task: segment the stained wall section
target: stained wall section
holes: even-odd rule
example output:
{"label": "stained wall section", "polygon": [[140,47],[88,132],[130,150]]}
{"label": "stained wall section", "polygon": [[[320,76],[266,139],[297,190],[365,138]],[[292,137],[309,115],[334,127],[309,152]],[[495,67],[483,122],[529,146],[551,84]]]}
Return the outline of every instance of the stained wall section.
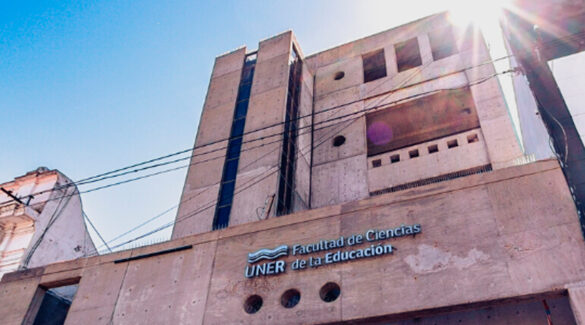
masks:
{"label": "stained wall section", "polygon": [[[128,324],[140,322],[165,323],[169,321],[199,324],[236,323],[260,324],[315,323],[358,321],[407,315],[412,318],[453,312],[459,306],[470,311],[466,319],[479,319],[494,302],[508,304],[511,298],[568,295],[576,316],[583,312],[579,304],[585,264],[584,244],[573,202],[558,164],[553,161],[544,161],[481,174],[344,204],[294,214],[289,218],[273,218],[124,252],[50,265],[35,271],[9,274],[0,284],[0,311],[6,324],[20,324],[38,285],[49,286],[73,278],[79,278],[79,289],[65,324],[77,324],[81,322]],[[249,279],[244,277],[247,254],[258,249],[282,245],[305,244],[362,233],[369,229],[382,229],[420,222],[423,231],[419,235],[386,240],[395,247],[392,254],[295,271],[288,266],[284,274]],[[325,303],[319,297],[318,289],[327,282],[339,283],[341,296],[333,302]],[[288,310],[280,305],[280,295],[290,287],[301,291],[301,300],[297,306]],[[258,313],[248,315],[243,308],[244,299],[253,294],[261,295],[264,301]],[[129,261],[123,259],[187,246],[192,248]],[[298,256],[281,257],[290,264]],[[564,319],[570,319],[565,305]],[[529,206],[523,204],[527,199],[534,203]],[[321,253],[302,256],[319,257]],[[370,247],[368,242],[358,248]]]}

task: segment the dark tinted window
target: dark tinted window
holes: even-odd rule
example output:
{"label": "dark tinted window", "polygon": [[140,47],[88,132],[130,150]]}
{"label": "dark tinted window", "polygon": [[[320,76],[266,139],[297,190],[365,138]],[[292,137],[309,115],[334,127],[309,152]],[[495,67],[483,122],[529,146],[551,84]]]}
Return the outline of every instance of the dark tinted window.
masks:
{"label": "dark tinted window", "polygon": [[406,41],[395,45],[396,59],[397,60],[398,72],[401,72],[421,65],[422,61],[421,57],[418,43],[417,38],[413,38]]}
{"label": "dark tinted window", "polygon": [[386,66],[385,61],[384,50],[382,49],[362,55],[363,62],[364,76],[364,83],[372,81],[386,76]]}

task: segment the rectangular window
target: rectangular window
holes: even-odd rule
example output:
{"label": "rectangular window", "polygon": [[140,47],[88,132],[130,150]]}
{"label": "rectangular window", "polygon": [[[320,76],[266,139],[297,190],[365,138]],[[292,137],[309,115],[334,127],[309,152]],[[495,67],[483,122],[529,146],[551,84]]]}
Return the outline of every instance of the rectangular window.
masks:
{"label": "rectangular window", "polygon": [[392,106],[366,115],[366,128],[368,152],[368,157],[437,139],[478,128],[479,122],[470,89],[458,89],[441,92],[418,99]]}
{"label": "rectangular window", "polygon": [[433,59],[438,60],[452,55],[458,52],[457,46],[453,32],[451,26],[443,28],[430,32],[428,36],[429,36]]}
{"label": "rectangular window", "polygon": [[395,49],[398,71],[400,72],[422,65],[422,61],[421,57],[417,38],[412,38],[412,39],[399,43],[395,45]]}
{"label": "rectangular window", "polygon": [[40,286],[35,294],[24,323],[36,325],[47,324],[56,325],[60,325],[64,324],[69,310],[78,288],[79,278],[66,281],[67,284],[56,287],[50,287]]}
{"label": "rectangular window", "polygon": [[364,79],[364,83],[365,83],[381,78],[386,77],[386,68],[384,51],[385,50],[381,49],[376,51],[365,54],[362,57],[363,63]]}

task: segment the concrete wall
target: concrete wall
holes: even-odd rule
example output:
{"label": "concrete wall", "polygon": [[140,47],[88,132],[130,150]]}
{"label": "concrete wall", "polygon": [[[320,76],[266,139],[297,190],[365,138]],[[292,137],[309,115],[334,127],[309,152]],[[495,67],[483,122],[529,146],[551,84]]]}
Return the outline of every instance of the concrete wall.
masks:
{"label": "concrete wall", "polygon": [[[73,182],[56,170],[39,169],[17,178],[12,182],[1,184],[0,186],[22,199],[27,205],[17,203],[4,193],[0,193],[0,202],[8,202],[0,207],[0,277],[5,273],[21,268],[30,268],[80,257],[95,253],[95,247],[88,233],[82,213],[81,199],[75,186],[64,187],[62,186]],[[30,201],[26,196],[31,195],[35,196]]]}
{"label": "concrete wall", "polygon": [[[439,60],[433,60],[428,33],[449,25],[443,14],[426,18],[309,56],[306,61],[315,73],[315,140],[312,191],[312,207],[319,207],[368,197],[368,192],[449,172],[490,164],[496,169],[510,165],[522,155],[497,79],[492,77],[495,71],[481,35],[473,30],[463,30],[453,27],[458,49],[458,53]],[[398,166],[387,166],[375,171],[371,171],[371,160],[381,159],[386,163],[391,152],[375,157],[366,157],[366,128],[364,114],[385,109],[392,109],[392,105],[443,89],[459,88],[470,84],[481,127],[477,132],[481,140],[481,144],[453,150],[431,157],[405,161]],[[398,72],[394,45],[413,38],[417,38],[423,65],[402,72]],[[387,76],[367,83],[363,82],[362,55],[378,49],[384,49]],[[337,135],[343,135],[347,140],[343,146],[333,147],[329,139]],[[425,149],[437,140],[416,145]],[[339,80],[333,79],[338,72],[344,72],[345,76]],[[463,133],[452,137],[465,137]],[[443,157],[437,162],[439,156]]]}
{"label": "concrete wall", "polygon": [[211,231],[215,212],[215,203],[218,197],[219,185],[221,181],[228,141],[230,134],[236,100],[246,52],[246,48],[241,48],[216,58],[194,145],[193,154],[187,174],[171,238],[178,238],[193,234]]}
{"label": "concrete wall", "polygon": [[[574,205],[560,169],[555,161],[544,161],[521,166],[512,167],[345,204],[296,213],[286,218],[274,218],[180,239],[165,243],[112,254],[50,265],[40,269],[6,275],[0,284],[0,313],[5,324],[21,324],[38,284],[48,286],[79,278],[79,288],[65,324],[123,324],[150,323],[231,324],[235,323],[256,324],[320,323],[376,319],[398,319],[422,317],[452,317],[438,315],[463,309],[478,311],[465,319],[475,319],[478,324],[489,323],[488,315],[505,315],[496,305],[562,295],[568,292],[575,314],[583,313],[580,295],[572,298],[571,292],[582,292],[573,284],[585,281],[585,258],[584,243]],[[381,229],[420,222],[423,232],[415,236],[396,238],[383,242],[395,246],[392,254],[295,271],[288,265],[285,274],[248,279],[244,277],[247,254],[261,248],[272,248],[281,245],[306,244],[364,232],[370,228]],[[342,288],[338,300],[326,304],[319,297],[319,287],[328,282],[336,282]],[[290,288],[299,290],[302,298],[297,306],[288,310],[280,304],[281,293]],[[263,305],[256,314],[246,314],[243,308],[244,300],[255,293],[263,298]],[[193,248],[131,261],[113,261],[185,246],[192,244]],[[514,307],[512,311],[520,310],[526,317],[516,321],[527,323],[533,317],[525,314],[534,307]],[[571,312],[562,301],[562,319],[571,320]],[[298,256],[289,256],[279,259],[290,263]],[[308,256],[321,257],[325,251]],[[485,308],[493,308],[496,312],[485,312]]]}
{"label": "concrete wall", "polygon": [[[258,50],[256,69],[252,86],[252,90],[245,128],[245,133],[261,129],[263,130],[244,136],[243,152],[241,153],[236,182],[236,189],[230,219],[230,226],[259,220],[268,217],[266,213],[271,200],[275,200],[278,189],[279,165],[282,147],[282,140],[284,128],[283,124],[285,116],[289,71],[289,60],[292,47],[292,32],[289,31],[260,42]],[[257,140],[263,137],[268,137],[262,140]],[[271,215],[275,209],[271,209]]]}
{"label": "concrete wall", "polygon": [[[279,170],[281,156],[289,74],[289,61],[293,44],[302,58],[302,53],[291,31],[288,31],[263,41],[259,45],[247,115],[232,208],[230,216],[230,226],[264,219],[274,215],[277,197]],[[178,238],[193,234],[211,231],[222,173],[227,142],[221,140],[229,138],[232,118],[246,49],[242,48],[217,58],[214,68],[196,139],[194,154],[187,176],[172,238]],[[299,115],[304,117],[298,121],[299,131],[295,178],[295,210],[307,209],[309,202],[311,139],[313,77],[307,66],[303,66],[299,111]]]}

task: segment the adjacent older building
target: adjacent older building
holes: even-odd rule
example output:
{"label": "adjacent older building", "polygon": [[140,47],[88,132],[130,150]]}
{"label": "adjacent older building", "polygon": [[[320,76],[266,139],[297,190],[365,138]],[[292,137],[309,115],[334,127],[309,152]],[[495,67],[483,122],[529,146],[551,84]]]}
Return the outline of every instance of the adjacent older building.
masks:
{"label": "adjacent older building", "polygon": [[76,186],[71,185],[72,181],[58,171],[42,167],[0,185],[0,251],[0,277],[7,272],[37,267],[57,262],[83,257],[95,252],[95,248],[86,228],[81,206],[81,201]]}
{"label": "adjacent older building", "polygon": [[43,295],[55,288],[77,284],[78,290],[64,322],[68,324],[267,324],[329,323],[374,324],[482,324],[487,323],[554,324],[585,324],[585,248],[576,206],[558,161],[551,159],[531,162],[510,119],[486,45],[476,29],[452,26],[445,14],[438,14],[306,57],[291,31],[260,42],[257,52],[241,48],[216,58],[173,233],[173,240],[162,244],[50,265],[6,275],[0,284],[0,314],[6,324],[33,323],[41,315]]}

